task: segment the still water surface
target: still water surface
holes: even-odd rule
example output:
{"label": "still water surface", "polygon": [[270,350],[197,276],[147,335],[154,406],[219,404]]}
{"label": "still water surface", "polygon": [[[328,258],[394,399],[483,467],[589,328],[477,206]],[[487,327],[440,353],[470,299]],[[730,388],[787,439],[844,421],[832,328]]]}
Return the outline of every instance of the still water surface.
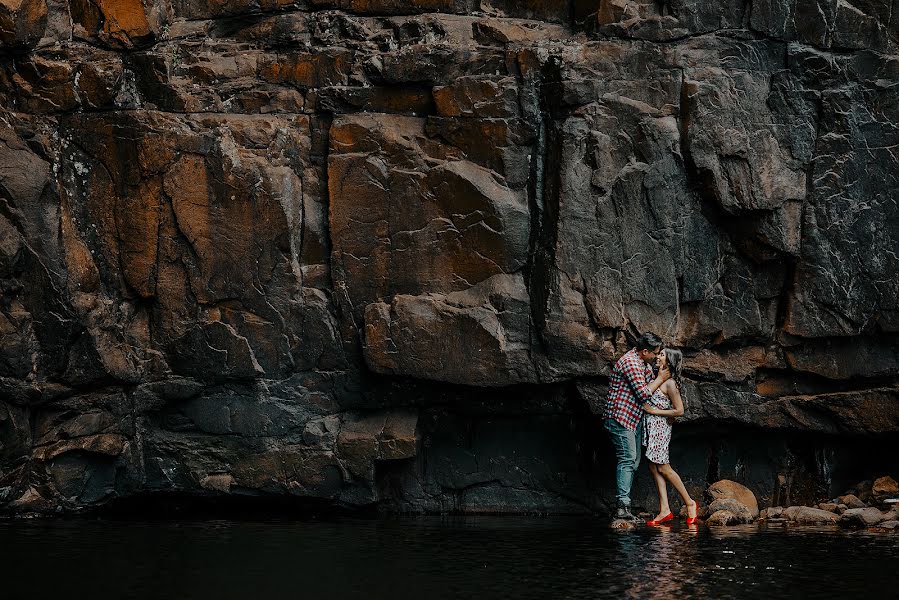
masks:
{"label": "still water surface", "polygon": [[721,530],[676,528],[609,531],[600,519],[495,517],[459,518],[420,517],[380,519],[129,521],[118,520],[0,521],[0,598],[72,598],[286,598],[673,598],[889,598],[899,591],[899,535],[802,528],[760,530],[754,526]]}

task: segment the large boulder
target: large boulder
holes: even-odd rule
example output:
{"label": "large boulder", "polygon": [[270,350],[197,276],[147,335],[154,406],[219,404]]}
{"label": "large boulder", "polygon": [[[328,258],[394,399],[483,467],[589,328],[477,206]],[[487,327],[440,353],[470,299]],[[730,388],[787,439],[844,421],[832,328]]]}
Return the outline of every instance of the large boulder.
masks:
{"label": "large boulder", "polygon": [[714,500],[720,500],[731,499],[743,506],[749,511],[751,518],[755,518],[759,516],[759,509],[757,500],[753,492],[745,486],[736,482],[729,480],[721,480],[712,484],[707,490],[707,494]]}

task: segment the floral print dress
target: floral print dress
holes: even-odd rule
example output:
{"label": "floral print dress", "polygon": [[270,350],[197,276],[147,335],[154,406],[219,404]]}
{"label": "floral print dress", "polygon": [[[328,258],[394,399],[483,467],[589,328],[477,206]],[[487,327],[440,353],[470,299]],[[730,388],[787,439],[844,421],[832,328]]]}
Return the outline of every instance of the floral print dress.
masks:
{"label": "floral print dress", "polygon": [[[646,413],[643,418],[643,444],[646,448],[646,458],[656,464],[669,464],[669,448],[672,432],[672,428],[667,417],[654,415]],[[672,409],[671,400],[660,390],[655,392],[649,401],[654,407],[665,410]]]}

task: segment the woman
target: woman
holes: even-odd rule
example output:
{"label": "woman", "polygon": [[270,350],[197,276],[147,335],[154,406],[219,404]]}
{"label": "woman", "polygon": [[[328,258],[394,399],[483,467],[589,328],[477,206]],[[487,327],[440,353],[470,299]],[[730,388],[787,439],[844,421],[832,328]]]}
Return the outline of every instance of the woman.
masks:
{"label": "woman", "polygon": [[660,510],[655,519],[647,521],[647,525],[657,525],[673,519],[668,500],[667,483],[671,483],[680,495],[687,507],[688,514],[687,525],[697,524],[697,504],[688,494],[679,475],[669,465],[669,446],[671,438],[672,428],[669,418],[684,415],[684,407],[680,392],[683,357],[681,351],[667,348],[658,355],[658,367],[663,368],[668,367],[672,376],[653,394],[650,401],[642,405],[645,412],[643,427],[643,444],[646,448],[646,456],[649,462],[649,468],[658,490]]}

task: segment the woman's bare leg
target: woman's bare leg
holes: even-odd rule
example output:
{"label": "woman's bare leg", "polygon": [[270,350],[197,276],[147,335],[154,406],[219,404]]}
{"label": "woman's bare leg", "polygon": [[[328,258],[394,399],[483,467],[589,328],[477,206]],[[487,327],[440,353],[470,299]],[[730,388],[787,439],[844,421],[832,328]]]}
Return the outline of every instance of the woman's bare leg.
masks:
{"label": "woman's bare leg", "polygon": [[670,510],[669,502],[667,492],[667,485],[666,481],[659,472],[658,465],[649,461],[649,469],[656,485],[659,498],[660,509],[659,514],[654,518],[657,520],[669,514]]}
{"label": "woman's bare leg", "polygon": [[683,500],[688,509],[688,517],[692,518],[696,517],[697,505],[689,495],[681,479],[675,470],[668,464],[656,465],[656,470],[661,477],[671,483]]}

